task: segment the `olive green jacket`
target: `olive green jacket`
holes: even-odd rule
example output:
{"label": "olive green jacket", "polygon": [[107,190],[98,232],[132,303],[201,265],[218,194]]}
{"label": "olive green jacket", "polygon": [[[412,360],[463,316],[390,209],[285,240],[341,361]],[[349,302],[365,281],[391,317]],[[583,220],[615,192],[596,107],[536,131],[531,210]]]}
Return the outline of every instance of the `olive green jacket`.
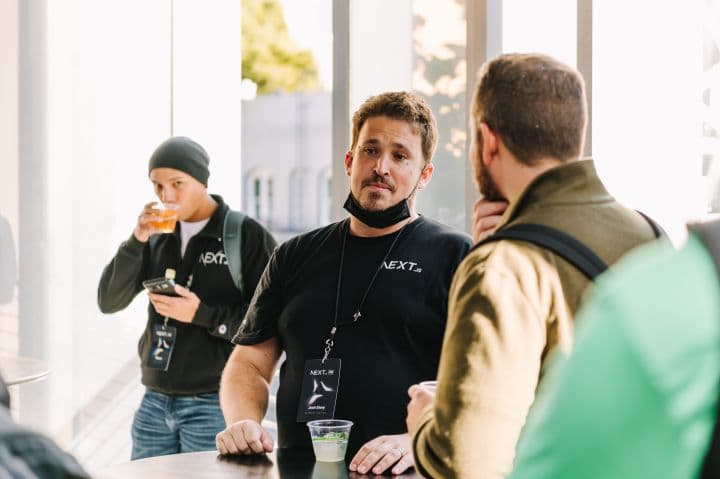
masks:
{"label": "olive green jacket", "polygon": [[[482,245],[472,250],[457,269],[450,292],[448,317],[438,375],[439,384],[435,405],[421,415],[413,441],[416,464],[422,474],[440,478],[466,477],[489,478],[504,477],[511,472],[516,444],[550,353],[557,347],[568,352],[572,344],[573,318],[589,281],[580,271],[553,253],[533,244],[511,240],[501,240]],[[584,243],[610,266],[632,248],[655,238],[651,226],[640,214],[617,203],[601,184],[591,160],[580,160],[561,165],[538,176],[506,211],[500,227],[522,223],[540,223],[560,229]]]}

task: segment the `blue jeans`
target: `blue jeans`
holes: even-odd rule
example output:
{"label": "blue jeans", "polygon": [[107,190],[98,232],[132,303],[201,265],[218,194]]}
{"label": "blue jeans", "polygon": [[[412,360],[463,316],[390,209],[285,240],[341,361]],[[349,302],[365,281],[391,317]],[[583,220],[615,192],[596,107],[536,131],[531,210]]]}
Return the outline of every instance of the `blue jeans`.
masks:
{"label": "blue jeans", "polygon": [[132,429],[132,460],[155,456],[197,451],[216,450],[215,436],[226,427],[220,407],[218,393],[210,393],[191,396],[170,396],[147,389],[139,408],[135,414]]}

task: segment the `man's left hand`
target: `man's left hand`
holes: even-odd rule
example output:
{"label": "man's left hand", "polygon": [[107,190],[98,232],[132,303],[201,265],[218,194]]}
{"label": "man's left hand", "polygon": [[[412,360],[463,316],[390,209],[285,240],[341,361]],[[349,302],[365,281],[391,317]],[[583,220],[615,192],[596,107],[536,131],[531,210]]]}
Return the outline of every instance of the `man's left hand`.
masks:
{"label": "man's left hand", "polygon": [[391,473],[396,475],[401,474],[414,465],[414,459],[412,451],[411,439],[408,434],[400,434],[398,435],[388,435],[378,437],[366,443],[353,458],[349,466],[350,471],[356,471],[361,474],[365,474],[371,472],[374,474],[380,474],[392,467]]}
{"label": "man's left hand", "polygon": [[409,388],[408,393],[411,399],[407,407],[407,413],[406,424],[408,428],[408,433],[412,439],[417,427],[417,422],[419,417],[427,407],[434,402],[434,394],[428,391],[424,388],[418,385],[414,385]]}
{"label": "man's left hand", "polygon": [[171,318],[184,323],[191,323],[196,313],[200,303],[198,296],[190,290],[179,285],[175,285],[175,292],[180,296],[176,297],[158,294],[150,293],[149,297],[155,309],[160,315]]}

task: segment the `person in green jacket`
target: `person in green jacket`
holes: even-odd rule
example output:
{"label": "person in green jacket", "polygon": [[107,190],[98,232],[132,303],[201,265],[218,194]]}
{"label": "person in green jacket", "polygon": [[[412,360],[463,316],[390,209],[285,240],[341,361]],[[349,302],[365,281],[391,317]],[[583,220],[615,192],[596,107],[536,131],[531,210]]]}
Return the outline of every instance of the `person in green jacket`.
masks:
{"label": "person in green jacket", "polygon": [[716,418],[720,372],[720,284],[712,258],[697,235],[691,234],[686,244],[678,252],[667,242],[657,242],[634,252],[601,277],[593,294],[579,314],[575,348],[571,356],[556,355],[523,431],[512,479],[619,478],[692,478],[700,472]]}
{"label": "person in green jacket", "polygon": [[[448,300],[448,316],[438,374],[437,397],[416,386],[410,387],[407,426],[412,435],[415,464],[423,475],[440,478],[463,477],[496,478],[510,474],[517,442],[549,357],[555,349],[569,351],[573,342],[573,319],[590,278],[552,251],[523,241],[504,239],[479,245],[468,254],[455,272]],[[640,214],[619,204],[605,189],[591,160],[581,159],[587,114],[583,79],[578,72],[548,56],[536,54],[503,54],[484,65],[472,105],[473,145],[470,155],[480,190],[486,199],[508,201],[498,230],[522,224],[537,224],[558,229],[585,244],[607,265],[612,265],[631,249],[655,238],[652,227]]]}

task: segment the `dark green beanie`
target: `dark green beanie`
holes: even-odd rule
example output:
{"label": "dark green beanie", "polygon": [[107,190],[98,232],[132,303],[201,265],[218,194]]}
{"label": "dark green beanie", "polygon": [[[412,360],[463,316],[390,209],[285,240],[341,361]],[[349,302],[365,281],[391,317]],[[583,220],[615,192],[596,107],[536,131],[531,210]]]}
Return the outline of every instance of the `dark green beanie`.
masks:
{"label": "dark green beanie", "polygon": [[207,186],[209,174],[209,156],[202,146],[187,137],[178,136],[169,138],[155,149],[149,161],[149,172],[156,168],[166,167],[182,171],[193,177],[203,184]]}

